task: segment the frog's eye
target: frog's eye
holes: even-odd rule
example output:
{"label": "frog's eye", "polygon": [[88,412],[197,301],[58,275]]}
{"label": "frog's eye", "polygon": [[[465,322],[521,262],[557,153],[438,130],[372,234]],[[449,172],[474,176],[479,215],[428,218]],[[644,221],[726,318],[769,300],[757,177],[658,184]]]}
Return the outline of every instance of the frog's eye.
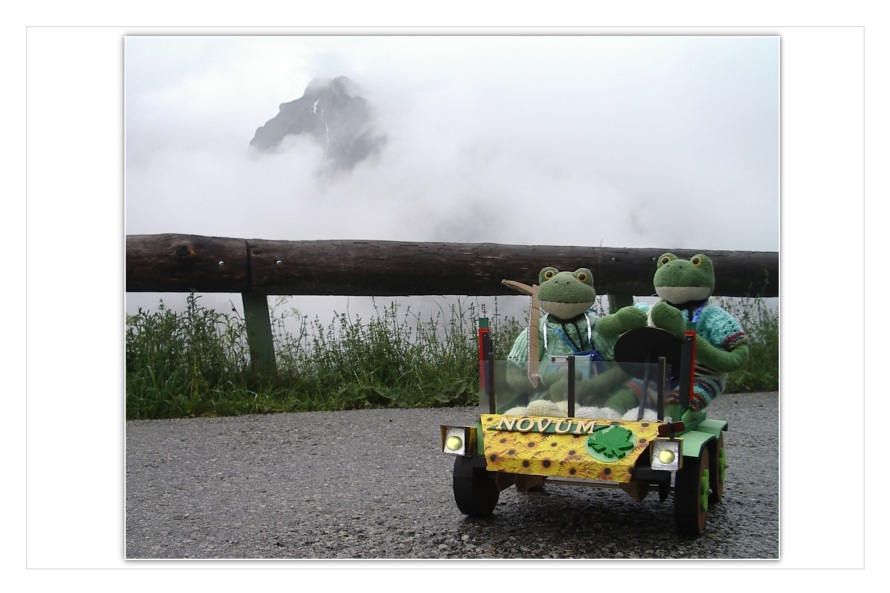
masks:
{"label": "frog's eye", "polygon": [[695,256],[690,259],[690,263],[694,266],[696,267],[700,267],[702,265],[703,261],[701,257],[699,256]]}
{"label": "frog's eye", "polygon": [[540,283],[546,282],[553,278],[558,274],[558,270],[554,267],[544,267],[539,273],[538,279]]}
{"label": "frog's eye", "polygon": [[663,255],[659,257],[658,263],[658,267],[660,267],[676,259],[676,256],[675,256],[671,254],[663,254]]}
{"label": "frog's eye", "polygon": [[587,281],[588,277],[588,275],[584,272],[579,272],[576,276],[577,279],[582,283]]}

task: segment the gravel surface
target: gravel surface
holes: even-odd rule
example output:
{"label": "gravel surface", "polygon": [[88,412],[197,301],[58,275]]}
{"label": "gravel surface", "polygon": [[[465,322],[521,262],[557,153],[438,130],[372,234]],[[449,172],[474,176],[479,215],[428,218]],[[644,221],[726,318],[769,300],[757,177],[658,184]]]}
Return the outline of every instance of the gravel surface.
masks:
{"label": "gravel surface", "polygon": [[662,503],[654,493],[638,503],[620,491],[548,484],[542,493],[519,493],[513,488],[503,491],[493,516],[483,519],[466,518],[455,506],[451,485],[453,458],[439,453],[439,424],[473,422],[477,408],[345,411],[181,420],[133,421],[126,424],[126,559],[679,559],[779,559],[779,489],[778,392],[722,395],[710,408],[709,416],[730,421],[725,438],[729,463],[724,502],[711,508],[704,536],[694,538],[676,534],[671,497]]}

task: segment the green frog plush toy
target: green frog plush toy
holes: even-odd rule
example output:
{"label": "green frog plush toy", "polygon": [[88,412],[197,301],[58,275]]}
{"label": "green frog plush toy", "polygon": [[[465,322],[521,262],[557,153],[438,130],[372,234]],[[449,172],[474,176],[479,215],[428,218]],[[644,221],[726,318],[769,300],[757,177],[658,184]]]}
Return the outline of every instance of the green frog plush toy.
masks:
{"label": "green frog plush toy", "polygon": [[[559,270],[553,267],[546,267],[540,270],[537,287],[523,286],[545,313],[538,320],[533,314],[530,326],[517,337],[508,356],[509,365],[507,373],[508,384],[517,392],[526,393],[530,402],[537,400],[564,401],[567,394],[568,378],[565,373],[548,367],[546,363],[550,357],[572,355],[607,361],[612,360],[614,344],[618,334],[606,339],[596,330],[599,318],[592,309],[597,295],[593,285],[593,275],[588,268],[580,268],[572,272]],[[578,399],[620,387],[628,377],[616,367],[593,377],[584,377],[579,371],[576,392]],[[530,370],[542,362],[539,374]],[[533,301],[533,313],[537,309]]]}
{"label": "green frog plush toy", "polygon": [[[709,300],[715,285],[714,264],[706,255],[698,254],[687,260],[681,259],[670,252],[659,256],[654,277],[654,287],[659,299],[655,304],[642,303],[623,308],[613,315],[602,318],[597,326],[599,333],[606,339],[612,339],[627,330],[648,325],[663,328],[683,340],[687,327],[694,328],[697,333],[693,391],[690,395],[690,407],[698,412],[707,407],[725,389],[727,374],[739,369],[746,363],[749,351],[747,336],[738,320],[722,308]],[[638,394],[632,393],[630,386],[609,398],[606,405],[620,412],[636,405]],[[677,403],[678,393],[676,388],[667,398],[668,403]]]}

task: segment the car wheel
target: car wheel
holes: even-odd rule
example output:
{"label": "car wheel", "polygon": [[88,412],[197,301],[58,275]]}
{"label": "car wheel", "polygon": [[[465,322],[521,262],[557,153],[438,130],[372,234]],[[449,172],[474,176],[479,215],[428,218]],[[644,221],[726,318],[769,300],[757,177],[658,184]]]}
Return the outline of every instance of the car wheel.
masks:
{"label": "car wheel", "polygon": [[726,453],[723,434],[721,433],[713,450],[714,454],[711,459],[710,474],[710,488],[711,490],[709,500],[710,504],[716,504],[722,502],[724,495],[724,486],[726,475],[727,462],[726,461]]}
{"label": "car wheel", "polygon": [[684,534],[697,536],[703,534],[710,496],[710,465],[707,445],[702,448],[699,458],[684,458],[684,465],[677,473],[674,494],[674,506],[677,530]]}
{"label": "car wheel", "polygon": [[495,480],[494,474],[486,470],[484,457],[479,456],[467,457],[455,457],[455,463],[453,475],[453,487],[455,500],[460,511],[468,516],[483,517],[491,515],[498,501],[500,490]]}

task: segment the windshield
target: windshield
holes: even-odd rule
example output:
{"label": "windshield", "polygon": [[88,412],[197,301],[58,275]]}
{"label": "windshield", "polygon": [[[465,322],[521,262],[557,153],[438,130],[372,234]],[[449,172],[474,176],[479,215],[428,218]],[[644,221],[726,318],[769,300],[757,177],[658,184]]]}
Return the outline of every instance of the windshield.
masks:
{"label": "windshield", "polygon": [[546,357],[530,371],[526,362],[500,360],[482,363],[480,370],[480,405],[482,412],[522,416],[578,417],[606,419],[641,420],[663,419],[666,395],[677,381],[671,379],[671,367],[663,359],[656,363],[625,363],[605,362],[582,356],[572,357]]}

